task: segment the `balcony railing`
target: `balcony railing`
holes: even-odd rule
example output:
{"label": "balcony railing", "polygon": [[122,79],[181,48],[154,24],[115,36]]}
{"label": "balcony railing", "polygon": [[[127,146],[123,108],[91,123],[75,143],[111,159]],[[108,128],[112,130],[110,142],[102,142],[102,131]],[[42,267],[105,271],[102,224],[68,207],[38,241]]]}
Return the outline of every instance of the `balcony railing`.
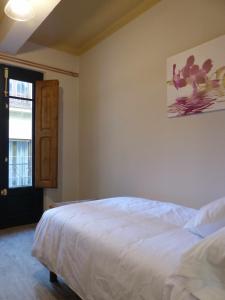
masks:
{"label": "balcony railing", "polygon": [[26,187],[32,186],[32,140],[19,140],[9,139],[9,163],[8,167],[9,175],[9,188]]}
{"label": "balcony railing", "polygon": [[26,163],[9,163],[9,188],[24,187],[32,186],[32,163],[28,163],[30,162]]}

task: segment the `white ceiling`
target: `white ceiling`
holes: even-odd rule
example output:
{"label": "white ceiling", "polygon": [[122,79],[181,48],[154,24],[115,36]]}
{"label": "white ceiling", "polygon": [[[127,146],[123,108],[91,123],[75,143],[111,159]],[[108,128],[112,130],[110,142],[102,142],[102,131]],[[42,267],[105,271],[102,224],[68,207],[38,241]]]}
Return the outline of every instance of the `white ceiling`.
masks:
{"label": "white ceiling", "polygon": [[7,52],[15,55],[18,51],[30,37],[33,33],[47,17],[55,7],[61,0],[31,0],[35,12],[35,16],[30,20],[26,22],[21,22],[15,21],[7,17],[4,13],[4,7],[5,1],[1,3],[1,10],[0,16],[1,14],[0,27],[0,51]]}
{"label": "white ceiling", "polygon": [[[11,32],[14,32],[14,38],[19,37],[18,30],[22,30],[21,33],[26,29],[29,33],[28,37],[31,42],[79,55],[84,52],[109,35],[127,23],[138,15],[152,6],[160,0],[60,0],[30,0],[33,1],[45,1],[45,3],[57,1],[60,3],[50,12],[44,14],[45,15],[36,27],[30,30],[31,24],[30,20],[28,23],[22,22],[14,24],[14,31],[11,26]],[[1,46],[4,38],[8,34],[1,34],[1,31],[8,32],[10,31],[6,21],[3,11],[4,6],[7,0],[1,0],[0,7],[0,51],[11,52],[7,49],[3,49]],[[20,43],[20,47],[25,42],[24,37]],[[19,29],[20,25],[24,28]]]}

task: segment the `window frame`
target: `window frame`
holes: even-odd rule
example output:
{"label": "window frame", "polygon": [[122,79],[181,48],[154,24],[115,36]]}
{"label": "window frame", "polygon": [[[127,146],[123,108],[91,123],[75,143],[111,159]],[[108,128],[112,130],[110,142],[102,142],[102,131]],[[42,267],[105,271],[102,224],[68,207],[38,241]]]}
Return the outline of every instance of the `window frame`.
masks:
{"label": "window frame", "polygon": [[[3,98],[5,98],[5,102],[8,107],[9,108],[9,100],[10,98],[14,99],[27,100],[32,101],[32,157],[32,186],[19,187],[11,188],[9,186],[9,167],[7,164],[7,170],[5,170],[7,179],[7,183],[6,185],[8,190],[11,195],[17,194],[22,195],[27,191],[35,191],[35,115],[36,117],[35,109],[36,81],[43,80],[43,73],[33,70],[23,68],[6,64],[1,64],[1,69],[9,68],[9,74],[7,80],[8,96]],[[33,87],[32,92],[32,99],[22,98],[24,97],[19,97],[9,96],[9,80],[11,79],[32,83]],[[6,158],[9,154],[9,143],[5,143],[7,144],[5,148],[6,154]],[[4,91],[4,78],[2,85]],[[8,108],[8,117],[9,119],[9,110]]]}

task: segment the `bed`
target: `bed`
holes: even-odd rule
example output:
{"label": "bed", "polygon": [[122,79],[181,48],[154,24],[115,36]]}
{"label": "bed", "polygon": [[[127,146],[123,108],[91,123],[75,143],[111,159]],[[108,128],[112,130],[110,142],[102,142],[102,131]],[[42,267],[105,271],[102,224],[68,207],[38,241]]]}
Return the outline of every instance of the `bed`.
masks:
{"label": "bed", "polygon": [[[206,290],[199,296],[198,292],[206,286],[211,289],[220,282],[213,300],[225,300],[225,289],[223,285],[223,274],[218,278],[214,270],[201,281],[202,264],[208,270],[209,268],[205,262],[207,258],[201,253],[200,258],[194,256],[199,262],[199,266],[193,261],[193,252],[198,254],[200,249],[210,249],[204,244],[209,241],[187,230],[184,226],[188,221],[196,216],[198,210],[166,202],[153,201],[148,199],[127,197],[117,197],[87,202],[72,204],[51,209],[44,213],[36,229],[32,253],[38,260],[48,268],[54,278],[54,274],[61,276],[70,288],[76,292],[83,300],[174,300],[213,299],[205,297],[210,293]],[[213,276],[212,282],[208,283],[211,275]],[[221,251],[221,261],[225,258]],[[191,264],[195,270],[190,269]]]}

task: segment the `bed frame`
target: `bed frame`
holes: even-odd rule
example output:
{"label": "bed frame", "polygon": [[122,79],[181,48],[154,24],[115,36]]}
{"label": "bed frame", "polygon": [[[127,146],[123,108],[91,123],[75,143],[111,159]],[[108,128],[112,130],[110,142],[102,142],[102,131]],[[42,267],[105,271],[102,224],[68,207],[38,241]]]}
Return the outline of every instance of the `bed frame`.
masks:
{"label": "bed frame", "polygon": [[57,274],[53,273],[55,272],[49,271],[49,279],[51,283],[54,283],[58,282]]}

